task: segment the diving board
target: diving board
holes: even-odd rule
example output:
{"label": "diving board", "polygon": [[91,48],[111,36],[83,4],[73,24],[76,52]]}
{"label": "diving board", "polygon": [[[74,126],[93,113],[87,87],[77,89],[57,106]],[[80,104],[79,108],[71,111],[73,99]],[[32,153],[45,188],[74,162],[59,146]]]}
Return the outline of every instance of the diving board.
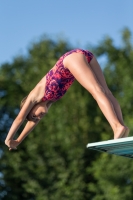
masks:
{"label": "diving board", "polygon": [[127,138],[122,138],[110,140],[100,142],[90,143],[87,144],[87,148],[90,149],[99,151],[104,152],[111,154],[116,154],[114,155],[122,156],[126,157],[131,158],[133,159],[133,137],[125,137]]}

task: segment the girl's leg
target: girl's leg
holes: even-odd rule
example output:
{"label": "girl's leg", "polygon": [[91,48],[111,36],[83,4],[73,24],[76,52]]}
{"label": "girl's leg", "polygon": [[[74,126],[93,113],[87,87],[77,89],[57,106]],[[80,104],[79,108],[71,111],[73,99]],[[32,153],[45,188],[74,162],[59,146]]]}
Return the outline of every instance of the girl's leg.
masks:
{"label": "girl's leg", "polygon": [[[120,106],[118,102],[109,89],[107,85],[103,74],[99,64],[94,56],[90,63],[90,66],[96,77],[100,84],[104,89],[105,92],[107,96],[110,100],[113,105],[115,112],[121,124],[124,125],[124,124],[123,118]],[[124,135],[122,136],[127,137],[129,133],[129,131],[128,126],[127,128],[126,126],[126,130]]]}
{"label": "girl's leg", "polygon": [[113,130],[114,134],[114,138],[119,138],[123,136],[125,132],[125,128],[124,125],[122,125],[118,119],[112,104],[106,94],[104,89],[96,77],[96,76],[88,63],[86,58],[83,54],[77,53],[73,53],[66,57],[63,62],[65,67],[68,68],[80,84],[89,91],[97,102],[101,110],[110,124]]}

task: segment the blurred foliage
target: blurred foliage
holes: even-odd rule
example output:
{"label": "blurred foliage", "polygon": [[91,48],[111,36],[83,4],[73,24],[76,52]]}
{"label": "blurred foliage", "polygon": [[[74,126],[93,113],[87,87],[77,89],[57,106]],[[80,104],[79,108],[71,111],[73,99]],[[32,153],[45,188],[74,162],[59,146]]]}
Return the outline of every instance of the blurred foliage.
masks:
{"label": "blurred foliage", "polygon": [[[91,142],[105,140],[113,138],[113,134],[111,128],[99,109],[96,103],[89,93],[76,81],[62,99],[53,104],[47,115],[39,124],[36,128],[23,142],[15,152],[9,152],[7,148],[4,144],[4,140],[13,121],[19,111],[19,103],[23,97],[27,95],[37,83],[55,63],[61,55],[73,48],[67,42],[62,40],[54,41],[46,37],[38,42],[31,45],[29,49],[27,57],[16,57],[12,63],[5,63],[1,65],[0,70],[0,198],[3,200],[16,200],[20,199],[33,200],[53,200],[57,199],[68,200],[68,199],[75,200],[118,200],[133,199],[132,189],[133,191],[132,176],[133,167],[132,160],[93,151],[86,149],[86,144]],[[124,117],[126,123],[131,129],[131,134],[133,129],[132,104],[132,92],[133,84],[132,80],[133,70],[133,48],[131,40],[131,34],[128,29],[124,29],[122,33],[122,47],[116,47],[110,37],[106,38],[92,50],[99,59],[101,55],[107,59],[103,70],[108,84],[113,93],[117,98],[122,108]],[[23,127],[18,132],[19,135]]]}

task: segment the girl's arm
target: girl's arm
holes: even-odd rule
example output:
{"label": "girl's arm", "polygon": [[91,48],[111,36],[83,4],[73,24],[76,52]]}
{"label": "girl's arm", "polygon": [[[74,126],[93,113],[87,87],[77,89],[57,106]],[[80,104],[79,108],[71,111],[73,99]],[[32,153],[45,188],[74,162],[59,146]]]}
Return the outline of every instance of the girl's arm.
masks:
{"label": "girl's arm", "polygon": [[25,127],[22,132],[17,139],[17,140],[19,143],[20,144],[24,139],[35,127],[39,122],[41,120],[36,121],[38,122],[30,121],[28,121]]}
{"label": "girl's arm", "polygon": [[35,102],[33,92],[31,92],[28,97],[24,105],[16,118],[13,123],[6,138],[5,143],[8,147],[9,141],[13,140],[13,138],[18,130],[19,128],[22,124],[26,118],[32,108],[36,103],[36,100]]}
{"label": "girl's arm", "polygon": [[7,140],[7,145],[9,148],[9,150],[16,149],[16,148],[24,139],[35,127],[39,122],[41,120],[39,120],[35,122],[33,121],[28,121],[25,127],[19,136],[16,140],[11,139]]}

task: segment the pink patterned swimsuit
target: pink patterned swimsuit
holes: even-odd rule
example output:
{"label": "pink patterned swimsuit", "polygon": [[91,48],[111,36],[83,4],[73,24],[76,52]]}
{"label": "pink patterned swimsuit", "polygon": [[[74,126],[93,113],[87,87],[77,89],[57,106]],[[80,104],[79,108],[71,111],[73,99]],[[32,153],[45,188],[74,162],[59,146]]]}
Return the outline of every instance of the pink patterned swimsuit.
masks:
{"label": "pink patterned swimsuit", "polygon": [[67,56],[73,53],[73,52],[80,53],[84,54],[86,57],[89,63],[93,57],[93,54],[90,52],[86,50],[79,49],[75,49],[66,53],[62,56],[59,59],[52,69],[46,74],[46,81],[45,94],[42,100],[43,101],[49,100],[50,101],[56,101],[62,97],[66,92],[72,84],[73,83],[75,79],[71,72],[70,73],[69,69],[65,68],[63,64],[63,59]]}

